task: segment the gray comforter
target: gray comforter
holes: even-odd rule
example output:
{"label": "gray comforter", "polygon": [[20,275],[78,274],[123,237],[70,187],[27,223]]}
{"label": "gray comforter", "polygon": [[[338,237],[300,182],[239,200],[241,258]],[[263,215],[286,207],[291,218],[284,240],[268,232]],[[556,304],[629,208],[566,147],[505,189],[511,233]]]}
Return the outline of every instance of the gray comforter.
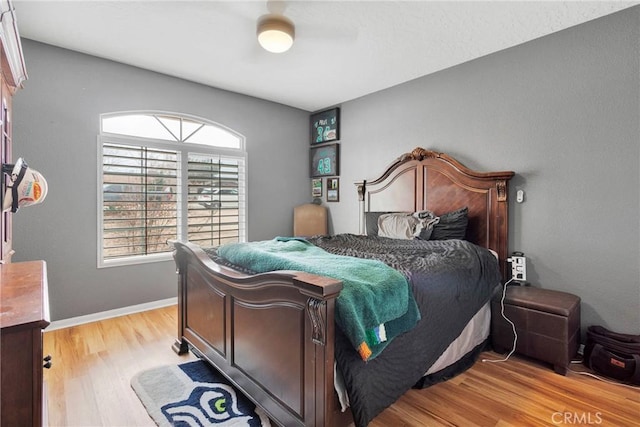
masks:
{"label": "gray comforter", "polygon": [[336,358],[338,366],[344,377],[356,426],[365,426],[377,415],[394,402],[417,382],[450,344],[462,331],[467,323],[482,306],[489,301],[501,278],[496,258],[487,250],[463,240],[429,241],[413,240],[402,240],[345,234],[334,236],[320,236],[308,240],[331,253],[377,259],[397,269],[407,276],[420,310],[422,318],[414,329],[396,338],[389,345],[376,359],[365,363],[357,356],[337,327],[336,344]]}
{"label": "gray comforter", "polygon": [[[418,382],[481,307],[488,302],[501,278],[496,258],[487,250],[463,240],[430,241],[416,240],[403,240],[347,234],[332,236],[318,236],[307,239],[312,243],[334,254],[379,260],[400,271],[407,277],[421,314],[421,319],[413,329],[395,338],[377,358],[365,363],[353,348],[344,334],[337,327],[335,347],[336,362],[344,378],[356,426],[365,426],[376,416]],[[205,250],[218,262],[226,263],[213,250]]]}

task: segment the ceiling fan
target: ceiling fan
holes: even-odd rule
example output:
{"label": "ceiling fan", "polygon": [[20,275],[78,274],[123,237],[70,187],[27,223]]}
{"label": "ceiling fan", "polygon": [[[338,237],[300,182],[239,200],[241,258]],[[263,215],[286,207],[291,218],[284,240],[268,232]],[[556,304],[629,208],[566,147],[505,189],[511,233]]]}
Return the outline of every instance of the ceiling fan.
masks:
{"label": "ceiling fan", "polygon": [[337,2],[323,2],[280,0],[246,1],[227,0],[213,3],[217,9],[231,15],[242,18],[243,24],[254,28],[257,43],[253,45],[256,49],[251,52],[252,59],[264,58],[263,54],[280,53],[287,52],[294,44],[299,42],[303,51],[333,49],[352,43],[358,38],[358,29],[350,26],[346,27],[326,19],[326,16],[335,17]]}
{"label": "ceiling fan", "polygon": [[294,24],[291,20],[284,16],[284,11],[286,6],[284,1],[276,0],[267,0],[267,8],[269,13],[260,17],[257,23],[257,35],[259,44],[266,50],[273,53],[283,53],[290,49],[293,44],[295,36],[295,28]]}
{"label": "ceiling fan", "polygon": [[[256,32],[259,45],[268,52],[281,53],[290,49],[297,38],[306,45],[309,41],[317,46],[321,44],[334,47],[352,43],[357,39],[357,29],[351,26],[345,27],[323,18],[327,16],[335,17],[337,3],[328,2],[314,2],[282,0],[266,0],[267,13],[257,18],[256,25]],[[285,16],[285,10],[290,6],[289,16]]]}

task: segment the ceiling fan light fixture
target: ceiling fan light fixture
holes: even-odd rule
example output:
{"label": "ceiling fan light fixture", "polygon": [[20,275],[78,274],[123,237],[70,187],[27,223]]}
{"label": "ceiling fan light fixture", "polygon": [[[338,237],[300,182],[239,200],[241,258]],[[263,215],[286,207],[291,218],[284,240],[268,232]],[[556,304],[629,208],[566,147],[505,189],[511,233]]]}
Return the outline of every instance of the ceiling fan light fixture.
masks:
{"label": "ceiling fan light fixture", "polygon": [[293,23],[284,17],[271,15],[259,20],[257,28],[257,33],[259,44],[266,50],[273,53],[281,53],[290,49],[293,43],[295,35],[295,29]]}

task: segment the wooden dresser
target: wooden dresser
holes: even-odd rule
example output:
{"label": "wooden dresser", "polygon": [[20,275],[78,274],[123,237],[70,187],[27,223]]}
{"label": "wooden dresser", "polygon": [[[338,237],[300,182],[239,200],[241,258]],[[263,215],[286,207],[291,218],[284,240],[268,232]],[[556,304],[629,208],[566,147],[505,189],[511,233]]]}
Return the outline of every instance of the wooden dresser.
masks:
{"label": "wooden dresser", "polygon": [[43,329],[49,325],[49,311],[46,264],[43,260],[0,265],[0,333],[1,337],[0,350],[0,414],[1,426],[42,426],[45,401],[43,397],[43,365],[51,366],[51,360],[43,360],[43,350],[42,339]]}

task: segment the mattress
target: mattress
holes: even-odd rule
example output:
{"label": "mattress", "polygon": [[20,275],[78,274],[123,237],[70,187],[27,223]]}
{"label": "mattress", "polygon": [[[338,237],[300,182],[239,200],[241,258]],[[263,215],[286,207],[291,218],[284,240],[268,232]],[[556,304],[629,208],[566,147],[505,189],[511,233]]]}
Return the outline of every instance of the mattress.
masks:
{"label": "mattress", "polygon": [[451,365],[459,360],[468,353],[481,344],[488,338],[490,331],[491,316],[490,303],[488,301],[469,322],[458,337],[453,341],[431,367],[426,371],[425,375],[429,375],[437,372]]}
{"label": "mattress", "polygon": [[[487,302],[471,319],[460,334],[447,348],[430,368],[425,372],[425,376],[436,373],[452,365],[457,362],[484,342],[488,338],[490,331],[491,312],[490,307],[490,302]],[[343,413],[349,406],[349,400],[343,377],[334,363],[334,372],[335,376],[334,385]]]}

